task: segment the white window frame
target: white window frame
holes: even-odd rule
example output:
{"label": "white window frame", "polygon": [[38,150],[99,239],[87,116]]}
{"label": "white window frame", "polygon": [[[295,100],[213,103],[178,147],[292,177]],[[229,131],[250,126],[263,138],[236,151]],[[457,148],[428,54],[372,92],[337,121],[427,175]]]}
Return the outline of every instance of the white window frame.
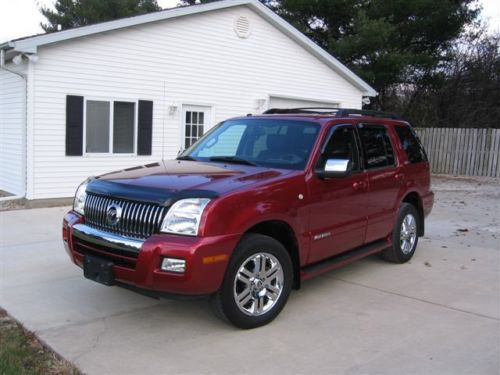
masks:
{"label": "white window frame", "polygon": [[[137,156],[138,119],[138,112],[139,99],[131,100],[120,98],[112,98],[114,99],[88,96],[84,96],[83,113],[83,152],[82,156],[87,157],[100,157],[104,156],[108,157],[127,156]],[[86,146],[87,120],[86,116],[87,112],[87,101],[100,101],[109,103],[109,152],[104,153],[86,152]],[[113,124],[114,118],[114,102],[119,102],[134,103],[134,124],[133,147],[133,153],[113,153],[114,128]]]}
{"label": "white window frame", "polygon": [[[196,103],[186,102],[180,105],[180,119],[179,146],[180,144],[179,150],[185,150],[185,131],[186,133],[185,124],[185,111],[192,107],[197,107],[203,109],[205,113],[204,117],[205,121],[203,135],[207,132],[214,126],[215,122],[215,105],[208,103]],[[207,115],[206,111],[210,112]]]}

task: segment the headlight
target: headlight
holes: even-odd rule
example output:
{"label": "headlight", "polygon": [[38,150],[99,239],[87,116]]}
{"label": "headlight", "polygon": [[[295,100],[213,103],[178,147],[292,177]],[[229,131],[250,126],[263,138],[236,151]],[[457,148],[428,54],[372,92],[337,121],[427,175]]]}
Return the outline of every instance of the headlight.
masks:
{"label": "headlight", "polygon": [[76,191],[73,206],[73,210],[81,214],[82,215],[84,215],[84,208],[85,202],[87,195],[86,190],[89,180],[87,180],[80,184],[80,185]]}
{"label": "headlight", "polygon": [[169,233],[193,236],[197,236],[202,214],[207,204],[209,203],[210,199],[202,198],[193,198],[189,199],[183,199],[174,203],[168,211],[162,224],[161,231]]}

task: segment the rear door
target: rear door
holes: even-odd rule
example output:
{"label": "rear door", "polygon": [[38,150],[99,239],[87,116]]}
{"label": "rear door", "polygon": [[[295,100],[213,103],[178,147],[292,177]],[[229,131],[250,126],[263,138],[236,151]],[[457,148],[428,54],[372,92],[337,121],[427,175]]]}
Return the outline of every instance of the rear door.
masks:
{"label": "rear door", "polygon": [[366,229],[365,244],[388,236],[392,232],[398,208],[398,199],[403,175],[397,163],[394,149],[387,129],[385,125],[360,123],[357,127],[363,150],[364,166],[366,171],[368,187],[367,196],[367,204],[363,209],[367,216],[367,225]]}
{"label": "rear door", "polygon": [[349,159],[352,164],[352,172],[349,176],[326,179],[321,179],[314,174],[309,182],[310,208],[310,225],[311,245],[308,263],[313,263],[330,257],[363,244],[366,225],[366,219],[364,207],[367,203],[365,194],[367,189],[366,176],[360,163],[359,148],[354,125],[338,125],[332,127],[321,149],[321,154],[316,163],[316,168],[323,168],[327,159]]}

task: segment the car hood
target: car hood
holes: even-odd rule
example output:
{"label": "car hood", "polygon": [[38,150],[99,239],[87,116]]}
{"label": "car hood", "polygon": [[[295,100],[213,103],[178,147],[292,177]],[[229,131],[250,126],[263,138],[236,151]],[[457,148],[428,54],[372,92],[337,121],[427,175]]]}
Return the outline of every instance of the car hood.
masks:
{"label": "car hood", "polygon": [[92,179],[87,188],[87,192],[119,198],[152,202],[160,204],[167,204],[173,200],[192,197],[201,198],[214,198],[228,193],[232,191],[249,187],[278,179],[297,171],[212,162],[187,161],[169,160],[126,169],[105,174]]}

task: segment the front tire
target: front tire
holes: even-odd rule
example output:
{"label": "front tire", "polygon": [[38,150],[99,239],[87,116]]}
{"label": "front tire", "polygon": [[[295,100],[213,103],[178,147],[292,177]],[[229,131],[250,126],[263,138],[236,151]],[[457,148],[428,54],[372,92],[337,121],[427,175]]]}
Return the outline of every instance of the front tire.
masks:
{"label": "front tire", "polygon": [[248,234],[238,244],[229,263],[221,289],[212,298],[212,302],[216,315],[228,321],[237,327],[245,329],[255,328],[269,323],[280,313],[287,301],[291,290],[293,279],[293,271],[291,259],[287,251],[281,243],[271,237],[259,234]]}
{"label": "front tire", "polygon": [[399,211],[392,235],[392,247],[381,253],[382,258],[388,261],[396,263],[405,263],[411,259],[416,249],[418,243],[419,223],[419,215],[416,209],[413,205],[406,203],[402,203]]}

